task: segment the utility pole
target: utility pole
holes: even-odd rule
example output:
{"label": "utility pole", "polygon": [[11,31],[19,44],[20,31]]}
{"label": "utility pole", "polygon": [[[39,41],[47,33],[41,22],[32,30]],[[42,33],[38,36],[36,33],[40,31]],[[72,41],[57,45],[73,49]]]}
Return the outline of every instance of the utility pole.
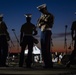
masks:
{"label": "utility pole", "polygon": [[66,36],[67,30],[67,25],[65,25],[65,38],[64,43],[65,41],[64,46],[64,47],[66,51],[66,55],[67,53],[67,40]]}

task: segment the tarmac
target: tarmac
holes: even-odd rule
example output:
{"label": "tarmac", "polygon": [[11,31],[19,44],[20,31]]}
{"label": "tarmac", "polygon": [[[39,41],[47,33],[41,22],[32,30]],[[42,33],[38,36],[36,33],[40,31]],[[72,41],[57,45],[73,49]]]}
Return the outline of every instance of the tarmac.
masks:
{"label": "tarmac", "polygon": [[71,65],[71,67],[70,68],[66,68],[64,65],[55,63],[53,68],[49,69],[44,69],[40,64],[36,65],[33,65],[32,68],[20,67],[19,67],[15,65],[16,66],[4,67],[0,67],[0,74],[2,75],[3,74],[10,75],[8,74],[15,75],[76,75],[76,65]]}

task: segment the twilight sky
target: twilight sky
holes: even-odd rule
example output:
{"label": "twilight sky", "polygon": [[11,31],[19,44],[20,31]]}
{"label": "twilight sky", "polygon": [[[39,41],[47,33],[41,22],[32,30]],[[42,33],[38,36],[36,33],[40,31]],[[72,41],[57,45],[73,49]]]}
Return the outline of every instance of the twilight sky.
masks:
{"label": "twilight sky", "polygon": [[[71,32],[70,31],[70,28],[73,21],[76,20],[76,14],[75,16],[76,8],[76,0],[0,0],[0,13],[4,14],[4,20],[7,25],[9,33],[10,33],[11,39],[12,39],[14,43],[16,43],[16,39],[12,31],[12,29],[15,29],[16,34],[19,39],[20,33],[20,29],[22,24],[26,22],[26,20],[24,16],[24,14],[30,13],[32,14],[32,18],[31,22],[36,25],[37,21],[37,20],[40,16],[40,13],[36,7],[42,4],[46,4],[49,12],[50,12],[54,15],[55,19],[54,21],[54,25],[52,29],[53,36],[52,40],[53,38],[53,50],[57,51],[64,50],[65,52],[64,45],[65,40],[64,42],[65,25],[67,25],[67,33]],[[71,37],[69,34],[67,37],[67,46],[69,46],[71,41]],[[38,29],[39,33],[38,35],[40,35],[40,29],[39,31]]]}

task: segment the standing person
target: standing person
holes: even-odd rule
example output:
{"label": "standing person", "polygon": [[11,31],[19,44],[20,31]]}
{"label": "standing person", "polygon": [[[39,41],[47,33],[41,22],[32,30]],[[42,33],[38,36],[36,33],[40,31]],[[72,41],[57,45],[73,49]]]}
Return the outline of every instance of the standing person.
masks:
{"label": "standing person", "polygon": [[6,65],[6,61],[8,53],[8,42],[10,39],[9,34],[7,30],[7,27],[4,21],[3,20],[3,14],[0,14],[0,67],[9,67]]}
{"label": "standing person", "polygon": [[76,56],[76,21],[75,21],[72,23],[71,30],[72,41],[74,41],[74,49],[71,54],[69,60],[69,61],[66,65],[66,67],[70,67],[70,66],[73,62],[73,60]]}
{"label": "standing person", "polygon": [[52,32],[51,30],[54,22],[54,16],[50,13],[48,12],[46,4],[43,4],[37,7],[40,12],[41,12],[41,16],[38,20],[37,26],[41,29],[41,41],[40,39],[41,43],[41,46],[42,58],[44,62],[45,65],[44,68],[52,68],[53,66],[52,60],[52,56],[50,50],[51,43],[49,42],[51,42],[51,38]]}
{"label": "standing person", "polygon": [[21,27],[20,41],[21,48],[20,59],[19,63],[19,67],[22,67],[23,66],[24,58],[24,52],[27,45],[28,47],[28,54],[26,60],[26,66],[27,68],[31,68],[32,60],[32,54],[34,41],[33,35],[36,35],[37,34],[36,27],[35,25],[31,23],[31,16],[33,15],[29,14],[24,15],[26,16],[26,23],[24,23]]}

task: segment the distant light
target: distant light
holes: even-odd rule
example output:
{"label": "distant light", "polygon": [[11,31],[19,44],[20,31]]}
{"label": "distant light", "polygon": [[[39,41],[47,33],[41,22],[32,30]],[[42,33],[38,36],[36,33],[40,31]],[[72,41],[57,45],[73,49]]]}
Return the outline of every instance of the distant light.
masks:
{"label": "distant light", "polygon": [[[38,47],[34,46],[33,49],[33,54],[40,54],[40,49]],[[28,48],[27,51],[26,49],[24,53],[27,54],[28,54]]]}

